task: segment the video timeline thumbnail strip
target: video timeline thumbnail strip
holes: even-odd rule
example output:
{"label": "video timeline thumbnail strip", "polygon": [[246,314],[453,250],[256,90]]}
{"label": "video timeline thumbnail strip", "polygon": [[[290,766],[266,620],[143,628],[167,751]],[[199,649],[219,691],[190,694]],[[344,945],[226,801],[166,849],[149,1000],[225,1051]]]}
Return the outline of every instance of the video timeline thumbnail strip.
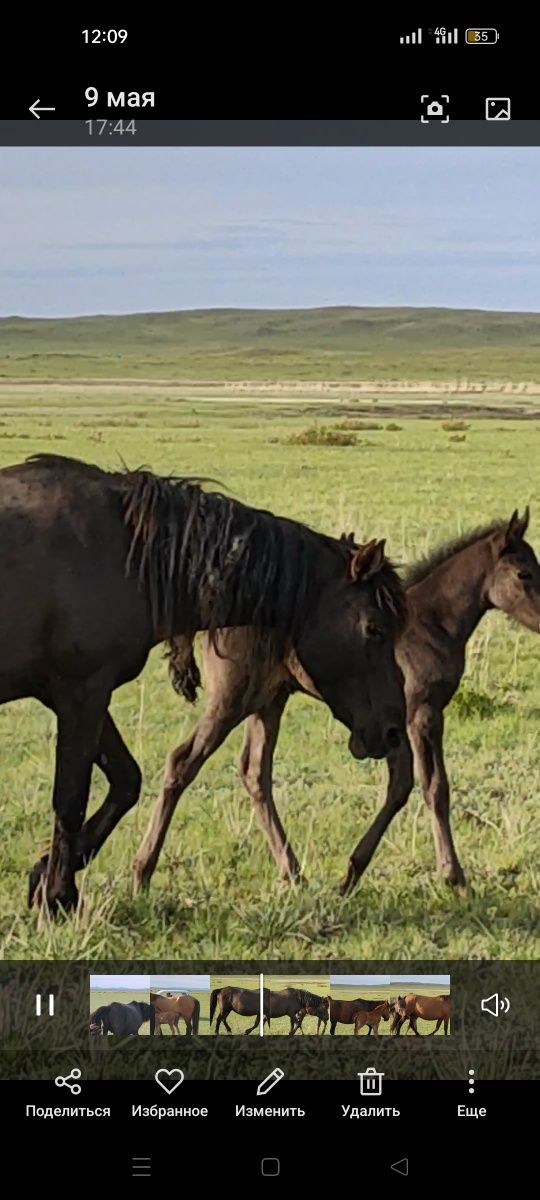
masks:
{"label": "video timeline thumbnail strip", "polygon": [[291,1036],[297,1035],[408,1036],[449,1035],[451,1023],[450,975],[282,975],[261,973],[232,976],[203,974],[153,975],[90,975],[89,1033],[94,1036],[117,1035],[191,1036],[226,1035]]}

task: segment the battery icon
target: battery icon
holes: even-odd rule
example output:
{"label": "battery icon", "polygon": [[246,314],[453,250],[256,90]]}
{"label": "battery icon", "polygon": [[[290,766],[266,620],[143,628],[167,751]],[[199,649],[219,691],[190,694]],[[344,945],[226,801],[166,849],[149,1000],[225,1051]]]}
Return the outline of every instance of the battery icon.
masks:
{"label": "battery icon", "polygon": [[467,28],[465,38],[467,44],[496,44],[499,38],[499,32],[494,28],[487,28],[477,29]]}

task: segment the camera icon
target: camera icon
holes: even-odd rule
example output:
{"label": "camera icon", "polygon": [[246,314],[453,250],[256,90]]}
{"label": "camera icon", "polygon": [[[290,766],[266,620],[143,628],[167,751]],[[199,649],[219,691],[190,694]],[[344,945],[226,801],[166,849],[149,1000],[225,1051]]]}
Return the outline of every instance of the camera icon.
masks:
{"label": "camera icon", "polygon": [[449,95],[442,95],[433,99],[430,95],[422,95],[421,98],[422,111],[420,119],[422,123],[428,123],[432,120],[436,120],[442,123],[449,123],[448,107],[449,103]]}

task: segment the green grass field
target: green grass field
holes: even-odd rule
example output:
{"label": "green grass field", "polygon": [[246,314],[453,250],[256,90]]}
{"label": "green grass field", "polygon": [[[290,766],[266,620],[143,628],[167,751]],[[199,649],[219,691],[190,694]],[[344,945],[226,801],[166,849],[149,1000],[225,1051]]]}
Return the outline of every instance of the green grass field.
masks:
{"label": "green grass field", "polygon": [[[117,1003],[126,1004],[132,1001],[138,1001],[149,1002],[149,994],[148,990],[124,989],[115,990],[95,989],[90,989],[90,1013],[94,1012],[99,1007],[117,1002]],[[139,1029],[139,1035],[150,1035],[150,1022],[144,1022]]]}
{"label": "green grass field", "polygon": [[[359,996],[365,999],[387,999],[412,992],[418,995],[427,996],[436,996],[449,994],[450,989],[444,986],[431,986],[423,984],[399,984],[394,983],[390,986],[360,985],[334,985],[330,983],[330,994],[332,999],[353,1000]],[[417,1027],[420,1035],[426,1035],[433,1034],[435,1023],[418,1018]],[[334,1035],[354,1035],[354,1025],[348,1025],[337,1023]],[[392,1019],[386,1022],[381,1020],[378,1031],[379,1035],[391,1035]],[[405,1032],[401,1032],[400,1036],[415,1036],[408,1024]],[[372,1036],[366,1025],[357,1036]],[[444,1030],[442,1025],[435,1036],[444,1035]],[[451,1032],[451,1022],[448,1030]]]}
{"label": "green grass field", "polygon": [[[140,678],[114,695],[113,714],[144,772],[141,804],[126,817],[80,882],[84,904],[76,918],[47,925],[26,908],[27,872],[50,838],[55,732],[53,717],[35,702],[21,702],[0,708],[0,818],[3,834],[3,869],[0,884],[0,953],[7,958],[166,958],[245,958],[256,954],[266,958],[533,958],[539,956],[540,820],[537,793],[540,704],[540,640],[490,613],[472,637],[463,685],[447,712],[446,752],[456,844],[470,884],[467,897],[458,897],[437,880],[428,816],[418,790],[389,830],[367,874],[351,897],[341,900],[337,890],[351,851],[384,799],[385,764],[356,762],[347,751],[347,733],[321,704],[295,696],[285,713],[275,761],[275,797],[285,827],[306,871],[307,886],[291,890],[277,880],[274,863],[235,771],[242,731],[233,733],[181,800],[149,893],[131,899],[131,865],[159,788],[166,751],[183,739],[204,708],[204,695],[192,710],[171,691],[161,648],[154,652]],[[67,337],[58,324],[57,334],[29,330],[26,354],[35,353],[39,378],[44,374],[42,356],[51,354],[48,382],[42,384],[5,357],[20,352],[20,331],[11,329],[2,365],[5,377],[0,380],[0,465],[17,462],[36,450],[72,454],[111,467],[147,464],[157,471],[215,476],[241,499],[294,516],[332,534],[354,529],[359,538],[386,537],[392,558],[402,564],[463,529],[532,503],[531,542],[540,550],[540,417],[526,396],[528,421],[483,416],[483,398],[471,398],[465,431],[444,428],[448,418],[422,419],[422,395],[417,395],[419,417],[399,416],[400,397],[379,395],[370,420],[354,419],[354,444],[346,446],[292,444],[290,436],[316,426],[341,424],[357,411],[349,401],[294,397],[284,384],[278,396],[171,386],[172,368],[150,384],[125,380],[117,386],[76,377],[74,361],[61,371],[52,353]],[[499,373],[510,385],[523,378],[538,379],[538,316],[521,323],[510,313],[514,349],[493,322],[491,350],[481,352],[482,378],[493,378],[497,354],[506,354]],[[401,360],[380,340],[380,372],[398,380]],[[304,344],[305,365],[318,377],[313,337]],[[94,772],[90,812],[104,796],[104,781]],[[428,368],[419,354],[413,364],[416,379]],[[413,353],[402,329],[399,353]],[[450,393],[447,405],[466,399]]]}

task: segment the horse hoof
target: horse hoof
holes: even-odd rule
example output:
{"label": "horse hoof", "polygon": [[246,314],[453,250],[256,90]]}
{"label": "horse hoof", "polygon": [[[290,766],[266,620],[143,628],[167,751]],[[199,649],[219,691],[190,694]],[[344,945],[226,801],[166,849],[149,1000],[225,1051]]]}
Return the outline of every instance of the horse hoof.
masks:
{"label": "horse hoof", "polygon": [[352,863],[349,866],[347,873],[339,888],[339,892],[340,896],[344,897],[350,894],[354,889],[359,879],[359,875]]}
{"label": "horse hoof", "polygon": [[44,891],[44,887],[46,876],[48,860],[48,856],[45,856],[37,862],[29,873],[28,900],[28,908],[34,907],[39,908],[43,907]]}
{"label": "horse hoof", "polygon": [[443,880],[461,896],[465,897],[467,894],[467,883],[465,875],[461,867],[450,867],[443,871],[442,876]]}
{"label": "horse hoof", "polygon": [[132,880],[132,895],[135,896],[141,891],[148,891],[150,884],[151,876],[146,874],[142,868],[136,865],[133,867]]}
{"label": "horse hoof", "polygon": [[28,899],[29,907],[35,907],[41,910],[47,910],[50,916],[55,917],[62,912],[67,913],[77,909],[79,902],[79,896],[75,884],[68,885],[62,891],[54,893],[47,885],[47,857],[36,863],[29,875],[29,890]]}

